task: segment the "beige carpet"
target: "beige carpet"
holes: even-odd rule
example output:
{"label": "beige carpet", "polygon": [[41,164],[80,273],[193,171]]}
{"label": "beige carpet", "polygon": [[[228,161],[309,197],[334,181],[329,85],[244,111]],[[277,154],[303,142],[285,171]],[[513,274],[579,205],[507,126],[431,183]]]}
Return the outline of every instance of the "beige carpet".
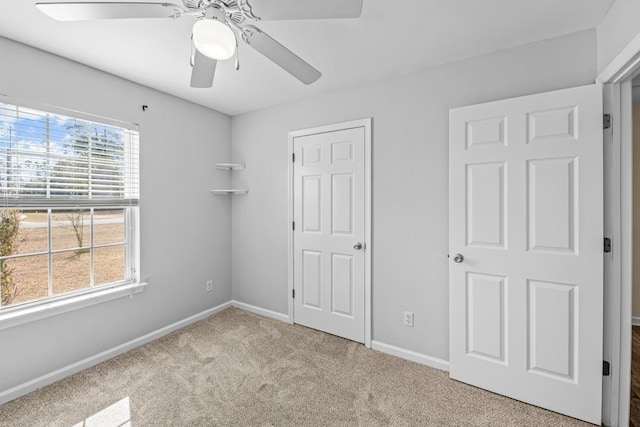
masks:
{"label": "beige carpet", "polygon": [[290,325],[235,309],[229,309],[175,333],[0,407],[0,425],[5,426],[341,426],[562,426],[587,425],[575,420],[450,380],[447,373],[367,349],[356,343],[296,325]]}

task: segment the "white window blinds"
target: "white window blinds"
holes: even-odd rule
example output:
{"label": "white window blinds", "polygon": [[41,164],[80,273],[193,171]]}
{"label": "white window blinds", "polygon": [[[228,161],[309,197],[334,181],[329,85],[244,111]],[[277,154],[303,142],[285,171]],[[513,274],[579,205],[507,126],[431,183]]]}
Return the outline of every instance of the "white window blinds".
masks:
{"label": "white window blinds", "polygon": [[100,118],[47,106],[46,111],[26,106],[21,101],[19,106],[0,97],[0,201],[5,207],[18,206],[48,206],[78,204],[89,206],[97,205],[124,206],[138,205],[139,196],[139,133],[136,125]]}

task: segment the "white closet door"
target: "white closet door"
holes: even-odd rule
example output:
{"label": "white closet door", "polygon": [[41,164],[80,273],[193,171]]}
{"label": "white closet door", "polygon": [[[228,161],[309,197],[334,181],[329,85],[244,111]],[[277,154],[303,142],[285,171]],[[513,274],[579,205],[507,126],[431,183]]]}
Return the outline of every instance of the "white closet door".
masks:
{"label": "white closet door", "polygon": [[294,233],[294,318],[297,323],[359,342],[364,342],[365,328],[365,240],[365,127],[356,128],[297,137],[294,140],[294,219],[296,226]]}

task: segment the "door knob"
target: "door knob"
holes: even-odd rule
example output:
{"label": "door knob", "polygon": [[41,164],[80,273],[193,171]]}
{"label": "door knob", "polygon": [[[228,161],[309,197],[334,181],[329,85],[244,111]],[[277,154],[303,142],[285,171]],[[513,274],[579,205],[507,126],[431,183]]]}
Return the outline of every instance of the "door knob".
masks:
{"label": "door knob", "polygon": [[458,253],[456,253],[453,258],[454,262],[458,263],[462,263],[464,260],[464,256],[462,254]]}
{"label": "door knob", "polygon": [[354,245],[354,249],[357,250],[362,250],[364,248],[364,244],[360,242],[358,242]]}

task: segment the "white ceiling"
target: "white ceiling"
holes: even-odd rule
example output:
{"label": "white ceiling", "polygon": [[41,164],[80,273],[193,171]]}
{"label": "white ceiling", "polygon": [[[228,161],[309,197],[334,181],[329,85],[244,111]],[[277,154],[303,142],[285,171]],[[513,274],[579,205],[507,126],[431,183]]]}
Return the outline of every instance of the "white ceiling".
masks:
{"label": "white ceiling", "polygon": [[184,16],[178,20],[117,20],[82,22],[56,22],[34,7],[35,0],[4,0],[0,16],[0,36],[18,41],[231,115],[289,102],[326,92],[518,45],[592,28],[599,24],[614,0],[365,0],[362,17],[358,19],[260,22],[258,26],[321,71],[324,77],[310,86],[304,85],[246,45],[240,47],[241,70],[235,72],[232,59],[219,64],[212,89],[189,88],[190,31],[195,19]]}

